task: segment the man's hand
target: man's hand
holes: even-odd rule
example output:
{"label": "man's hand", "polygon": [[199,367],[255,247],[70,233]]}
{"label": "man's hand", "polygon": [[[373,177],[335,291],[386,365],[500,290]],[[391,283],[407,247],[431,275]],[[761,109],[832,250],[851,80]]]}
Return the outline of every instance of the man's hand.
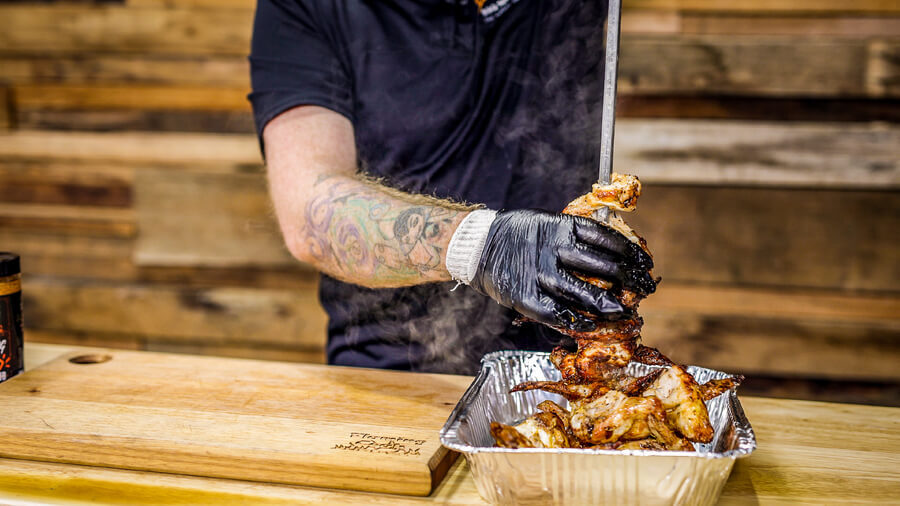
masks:
{"label": "man's hand", "polygon": [[584,311],[604,320],[620,318],[626,310],[610,293],[578,278],[573,273],[604,279],[619,287],[623,286],[643,294],[653,291],[655,286],[648,271],[653,266],[649,255],[613,229],[589,219],[534,210],[499,212],[490,226],[479,261],[470,285],[477,290],[539,322],[584,331],[592,330],[595,326],[591,319],[575,310]]}

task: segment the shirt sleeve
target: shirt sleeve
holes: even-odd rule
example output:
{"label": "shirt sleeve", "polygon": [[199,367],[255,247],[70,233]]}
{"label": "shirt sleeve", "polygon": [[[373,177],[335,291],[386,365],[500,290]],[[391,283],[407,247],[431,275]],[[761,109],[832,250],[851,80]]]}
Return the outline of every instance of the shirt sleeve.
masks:
{"label": "shirt sleeve", "polygon": [[277,115],[291,108],[301,105],[315,105],[325,107],[343,115],[353,121],[353,111],[350,79],[335,50],[324,35],[325,30],[318,21],[312,0],[258,0],[254,24],[250,61],[252,91],[248,97],[252,105],[257,132],[262,147],[262,133],[266,125]]}

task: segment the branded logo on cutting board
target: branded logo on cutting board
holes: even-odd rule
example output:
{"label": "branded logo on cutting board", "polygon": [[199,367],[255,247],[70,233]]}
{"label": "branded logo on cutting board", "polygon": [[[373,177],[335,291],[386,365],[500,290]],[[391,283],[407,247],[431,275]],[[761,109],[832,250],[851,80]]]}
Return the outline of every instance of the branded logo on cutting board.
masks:
{"label": "branded logo on cutting board", "polygon": [[400,437],[383,436],[367,433],[355,432],[351,432],[347,443],[334,445],[332,449],[346,450],[362,452],[385,454],[418,456],[422,447],[427,441]]}

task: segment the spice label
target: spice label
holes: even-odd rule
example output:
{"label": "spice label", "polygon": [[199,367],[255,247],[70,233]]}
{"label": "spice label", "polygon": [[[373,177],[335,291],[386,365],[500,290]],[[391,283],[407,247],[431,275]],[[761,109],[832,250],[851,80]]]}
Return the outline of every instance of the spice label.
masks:
{"label": "spice label", "polygon": [[24,371],[23,334],[21,298],[21,290],[0,296],[0,383]]}

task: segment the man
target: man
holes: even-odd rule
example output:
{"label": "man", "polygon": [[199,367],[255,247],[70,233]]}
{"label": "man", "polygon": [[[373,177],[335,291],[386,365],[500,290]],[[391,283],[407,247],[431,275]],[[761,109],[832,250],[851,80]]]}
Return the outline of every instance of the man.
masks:
{"label": "man", "polygon": [[568,200],[588,191],[597,166],[602,82],[604,2],[597,0],[290,0],[258,0],[251,58],[253,91],[250,95],[267,163],[272,199],[286,243],[293,256],[323,271],[319,297],[329,316],[328,359],[333,364],[440,372],[474,372],[483,353],[502,348],[547,350],[564,340],[561,334],[539,324],[512,325],[519,312],[540,323],[587,329],[593,326],[586,314],[612,319],[622,316],[623,308],[611,295],[575,277],[574,272],[624,283],[647,276],[648,261],[620,235],[591,221],[558,214]]}

